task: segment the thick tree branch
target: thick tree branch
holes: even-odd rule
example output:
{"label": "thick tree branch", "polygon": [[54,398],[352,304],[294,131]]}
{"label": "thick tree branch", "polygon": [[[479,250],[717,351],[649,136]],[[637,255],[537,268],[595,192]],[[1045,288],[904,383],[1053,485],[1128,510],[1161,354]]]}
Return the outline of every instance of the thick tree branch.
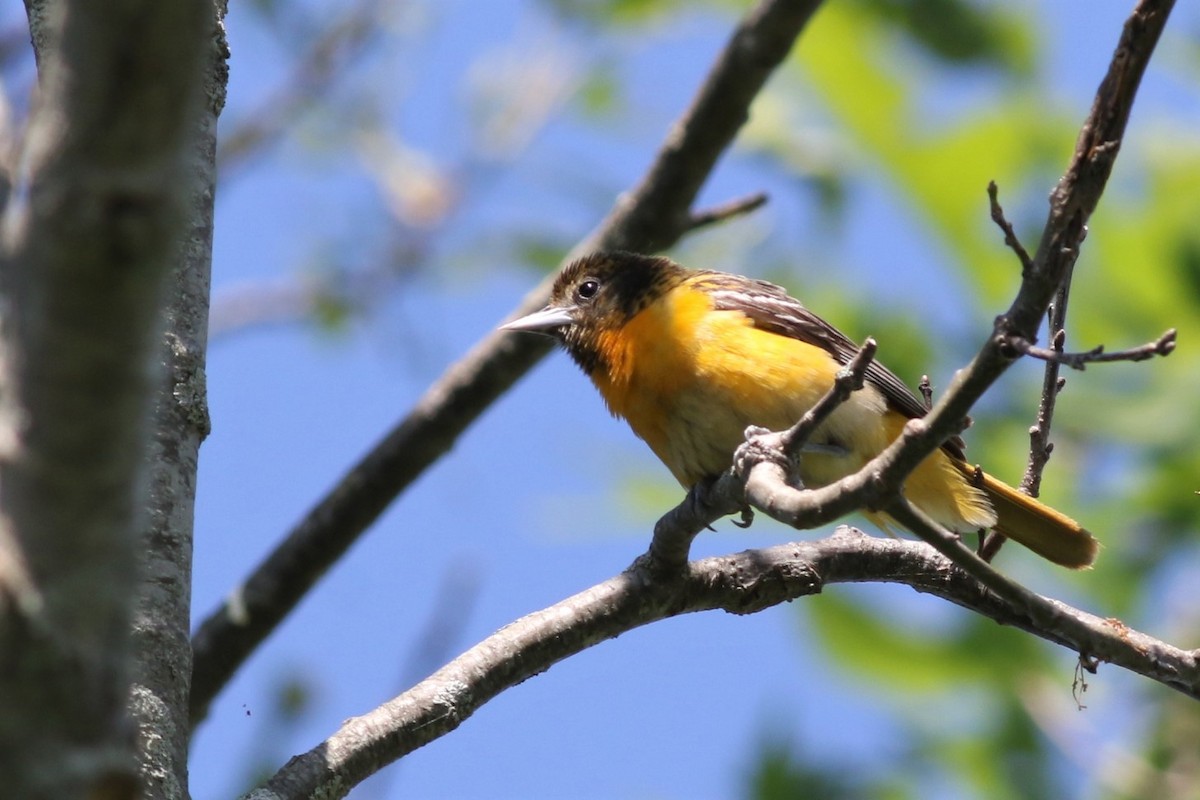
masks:
{"label": "thick tree branch", "polygon": [[[247,795],[247,800],[277,800],[315,796],[342,797],[359,782],[392,761],[453,730],[492,697],[584,649],[651,622],[688,613],[718,609],[737,614],[751,613],[818,592],[833,584],[869,581],[899,583],[950,601],[969,610],[1151,678],[1193,697],[1200,697],[1200,671],[1195,652],[1182,650],[1122,625],[1035,595],[1038,613],[999,597],[923,543],[870,537],[842,527],[832,537],[814,542],[801,542],[693,562],[680,572],[664,573],[637,563],[625,572],[560,603],[512,623],[475,646],[412,689],[367,714],[347,720],[339,730],[313,750],[294,758],[262,788]],[[1048,628],[1039,617],[1051,614],[1057,623]]]}
{"label": "thick tree branch", "polygon": [[0,326],[6,371],[0,380],[5,415],[0,421],[0,498],[6,547],[20,548],[15,557],[27,567],[28,585],[0,587],[19,601],[0,607],[0,767],[5,794],[16,797],[123,797],[137,791],[129,726],[124,711],[129,679],[129,623],[135,586],[137,533],[145,500],[143,462],[152,389],[150,364],[163,284],[182,225],[190,182],[187,160],[200,96],[201,55],[214,23],[210,0],[165,3],[123,0],[108,3],[28,1],[30,25],[38,56],[39,93],[26,136],[17,191],[5,210],[0,259]]}
{"label": "thick tree branch", "polygon": [[[552,345],[540,338],[492,332],[435,382],[410,412],[312,510],[234,592],[231,598],[202,622],[193,638],[195,661],[191,704],[193,725],[203,719],[213,698],[238,668],[333,563],[408,485],[451,447],[457,438],[488,406],[545,355]],[[802,28],[819,5],[819,0],[763,0],[741,23],[716,62],[690,109],[671,129],[649,172],[636,188],[621,198],[602,225],[575,248],[575,254],[601,249],[657,250],[669,245],[694,225],[691,207],[701,186],[747,116],[749,105],[774,69],[782,62]],[[529,294],[510,318],[533,311],[545,303],[551,279]]]}

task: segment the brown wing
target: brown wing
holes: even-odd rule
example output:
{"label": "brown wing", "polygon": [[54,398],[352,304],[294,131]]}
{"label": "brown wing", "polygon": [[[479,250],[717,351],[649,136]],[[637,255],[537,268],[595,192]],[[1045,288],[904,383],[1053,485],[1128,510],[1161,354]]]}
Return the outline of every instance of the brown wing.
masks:
{"label": "brown wing", "polygon": [[[809,343],[827,351],[841,364],[847,364],[859,350],[858,346],[839,330],[806,308],[781,287],[767,282],[716,272],[705,273],[704,287],[712,295],[717,310],[735,310],[744,314],[760,329]],[[891,406],[909,418],[924,417],[928,410],[910,388],[894,373],[874,359],[866,370],[866,380],[879,389]],[[961,459],[965,458],[963,441],[956,436],[944,445],[947,451]]]}

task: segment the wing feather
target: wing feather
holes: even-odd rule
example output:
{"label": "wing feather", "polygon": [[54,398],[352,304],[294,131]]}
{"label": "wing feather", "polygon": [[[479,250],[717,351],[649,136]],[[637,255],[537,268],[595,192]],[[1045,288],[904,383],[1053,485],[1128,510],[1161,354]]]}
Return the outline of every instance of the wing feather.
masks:
{"label": "wing feather", "polygon": [[[858,346],[839,330],[806,308],[781,287],[768,282],[717,272],[705,272],[703,280],[704,288],[712,296],[715,309],[742,312],[757,328],[817,346],[829,353],[841,364],[846,365],[858,351]],[[877,360],[873,360],[866,370],[866,380],[880,390],[890,406],[909,418],[922,418],[927,412],[926,407],[908,385]],[[955,436],[943,446],[948,452],[960,459],[965,458],[963,441]]]}

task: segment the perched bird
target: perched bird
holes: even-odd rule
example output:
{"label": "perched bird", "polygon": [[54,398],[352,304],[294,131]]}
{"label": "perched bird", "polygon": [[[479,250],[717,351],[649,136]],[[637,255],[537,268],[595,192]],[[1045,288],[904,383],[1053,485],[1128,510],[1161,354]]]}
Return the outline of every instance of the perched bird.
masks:
{"label": "perched bird", "polygon": [[[599,252],[574,261],[559,275],[546,308],[503,326],[508,329],[554,335],[595,384],[613,414],[624,418],[686,488],[727,471],[749,425],[778,430],[789,428],[831,388],[836,374],[858,350],[852,341],[774,284],[726,273],[687,269],[668,259],[623,252]],[[1077,569],[1092,564],[1099,546],[1094,538],[1075,521],[967,464],[960,441],[954,439],[926,458],[908,477],[903,488],[907,499],[944,527],[962,533],[993,528],[1055,563]],[[810,439],[799,460],[798,475],[807,487],[822,487],[856,471],[899,436],[907,420],[925,415],[926,407],[894,373],[875,361],[866,370],[866,385],[835,410]]]}

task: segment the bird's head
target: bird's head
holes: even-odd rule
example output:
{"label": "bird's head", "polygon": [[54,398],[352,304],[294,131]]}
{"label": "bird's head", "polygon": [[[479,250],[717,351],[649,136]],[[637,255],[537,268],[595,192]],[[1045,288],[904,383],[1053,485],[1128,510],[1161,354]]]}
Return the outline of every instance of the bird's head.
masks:
{"label": "bird's head", "polygon": [[685,277],[687,270],[668,259],[618,251],[595,253],[575,260],[562,271],[554,283],[549,302],[543,309],[506,324],[501,329],[534,332],[553,336],[560,341],[575,360],[590,374],[605,361],[604,334],[620,329],[640,312]]}

